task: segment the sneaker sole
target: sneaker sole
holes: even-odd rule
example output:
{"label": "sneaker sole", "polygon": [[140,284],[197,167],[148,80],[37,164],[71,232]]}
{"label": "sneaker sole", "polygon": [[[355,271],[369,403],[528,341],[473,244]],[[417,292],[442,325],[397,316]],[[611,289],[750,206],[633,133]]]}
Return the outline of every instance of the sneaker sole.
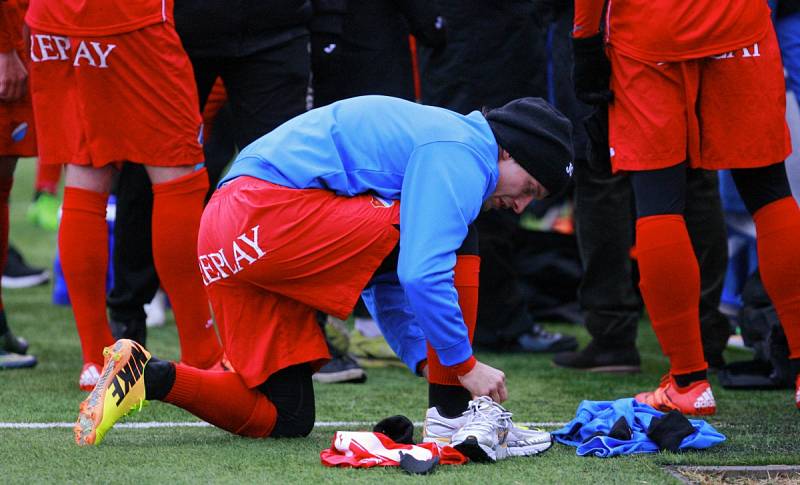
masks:
{"label": "sneaker sole", "polygon": [[22,355],[21,357],[16,359],[7,361],[0,363],[0,370],[20,369],[25,368],[31,368],[36,366],[38,362],[36,357],[32,356]]}
{"label": "sneaker sole", "polygon": [[364,383],[367,379],[366,373],[361,369],[352,369],[333,373],[314,373],[311,380],[322,383]]}
{"label": "sneaker sole", "polygon": [[468,436],[464,441],[452,446],[457,450],[469,458],[471,461],[481,463],[492,463],[496,462],[496,455],[495,451],[480,444],[476,438],[472,436]]}
{"label": "sneaker sole", "polygon": [[545,452],[551,448],[553,444],[552,439],[550,442],[540,443],[540,444],[517,447],[513,446],[510,442],[507,446],[508,454],[509,457],[528,457],[538,455]]}
{"label": "sneaker sole", "polygon": [[45,284],[50,281],[50,276],[48,272],[34,275],[17,277],[3,276],[0,281],[0,285],[3,288],[13,289],[28,288]]}
{"label": "sneaker sole", "polygon": [[[97,427],[102,421],[104,395],[106,391],[106,383],[113,373],[116,361],[111,357],[105,363],[98,381],[84,402],[81,403],[79,415],[74,428],[75,443],[81,446],[91,445],[95,443],[97,437],[96,432]],[[124,344],[119,341],[114,344],[112,352],[119,352]],[[99,412],[98,419],[93,418],[95,412]]]}

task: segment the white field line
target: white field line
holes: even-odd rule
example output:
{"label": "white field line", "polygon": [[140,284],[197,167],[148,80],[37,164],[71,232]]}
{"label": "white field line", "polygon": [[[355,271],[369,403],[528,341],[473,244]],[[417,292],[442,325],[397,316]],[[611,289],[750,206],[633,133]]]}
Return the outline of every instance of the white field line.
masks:
{"label": "white field line", "polygon": [[[142,422],[120,423],[113,426],[116,429],[186,428],[212,427],[209,423],[198,421],[192,422]],[[70,428],[74,427],[75,422],[34,422],[30,423],[22,422],[0,422],[0,429],[39,429]],[[365,429],[371,429],[375,422],[363,421],[324,421],[315,423],[315,427],[320,428],[346,428],[361,427]],[[529,422],[519,424],[530,427],[560,427],[567,424],[563,422]],[[415,422],[414,426],[421,426],[423,422]]]}

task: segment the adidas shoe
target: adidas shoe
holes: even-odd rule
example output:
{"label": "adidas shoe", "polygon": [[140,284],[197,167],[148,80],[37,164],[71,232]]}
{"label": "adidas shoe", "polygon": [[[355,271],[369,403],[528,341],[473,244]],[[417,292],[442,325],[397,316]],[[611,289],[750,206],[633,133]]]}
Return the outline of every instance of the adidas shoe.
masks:
{"label": "adidas shoe", "polygon": [[144,369],[151,357],[150,353],[133,340],[120,339],[113,346],[104,348],[105,363],[98,382],[90,394],[81,404],[78,418],[74,428],[75,441],[80,446],[100,444],[108,430],[120,419],[132,411],[141,409],[145,402]]}
{"label": "adidas shoe", "polygon": [[82,391],[91,392],[97,383],[100,377],[100,367],[93,363],[85,363],[82,368],[79,378],[79,387]]}
{"label": "adidas shoe", "polygon": [[667,374],[662,379],[658,388],[653,391],[640,393],[635,396],[635,400],[641,403],[647,404],[660,411],[666,412],[676,410],[686,415],[712,415],[716,413],[716,403],[709,382],[705,380],[697,381],[683,388],[678,386],[671,374]]}

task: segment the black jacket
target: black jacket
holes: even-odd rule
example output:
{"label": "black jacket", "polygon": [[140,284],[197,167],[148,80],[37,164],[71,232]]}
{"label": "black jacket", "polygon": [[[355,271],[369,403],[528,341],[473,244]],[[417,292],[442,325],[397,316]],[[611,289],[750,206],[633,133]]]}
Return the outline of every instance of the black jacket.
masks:
{"label": "black jacket", "polygon": [[321,106],[348,97],[369,94],[382,94],[414,100],[412,66],[408,35],[413,34],[421,44],[442,48],[446,41],[443,20],[437,14],[432,2],[428,0],[314,0],[314,19],[311,24],[312,44],[312,69],[314,73],[315,106]]}
{"label": "black jacket", "polygon": [[175,0],[174,16],[177,30],[186,50],[191,57],[232,56],[245,56],[262,49],[281,44],[299,36],[308,35],[307,25],[311,17],[312,8],[310,0]]}

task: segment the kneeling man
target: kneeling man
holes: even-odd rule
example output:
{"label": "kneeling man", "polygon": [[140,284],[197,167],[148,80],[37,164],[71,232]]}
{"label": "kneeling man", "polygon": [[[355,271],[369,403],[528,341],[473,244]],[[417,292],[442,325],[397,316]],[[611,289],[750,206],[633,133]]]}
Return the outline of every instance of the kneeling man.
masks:
{"label": "kneeling man", "polygon": [[395,352],[413,372],[428,378],[430,407],[426,417],[425,440],[452,444],[474,459],[494,460],[510,455],[531,455],[550,447],[549,435],[515,428],[501,404],[507,397],[504,373],[474,359],[471,344],[477,310],[479,261],[476,231],[470,226],[483,208],[508,208],[520,213],[530,202],[560,191],[568,183],[572,170],[571,123],[540,98],[521,98],[484,114],[476,111],[464,116],[448,110],[376,95],[345,100],[298,116],[243,149],[204,211],[198,241],[198,262],[232,372],[215,372],[157,359],[133,341],[121,340],[106,350],[106,364],[97,387],[82,404],[74,435],[78,444],[98,444],[116,420],[146,399],[170,402],[231,433],[253,437],[305,436],[312,430],[315,414],[312,375],[330,356],[316,317],[317,310],[345,319],[360,294]]}

